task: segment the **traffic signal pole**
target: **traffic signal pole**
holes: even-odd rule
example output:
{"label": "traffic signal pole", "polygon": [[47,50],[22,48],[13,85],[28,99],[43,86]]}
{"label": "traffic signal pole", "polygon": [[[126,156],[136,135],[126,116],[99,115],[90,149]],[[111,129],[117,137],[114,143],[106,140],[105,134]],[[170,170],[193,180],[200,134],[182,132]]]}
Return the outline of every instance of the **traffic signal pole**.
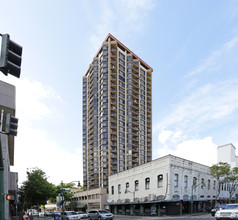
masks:
{"label": "traffic signal pole", "polygon": [[5,219],[5,205],[4,188],[4,171],[3,156],[2,151],[1,138],[1,134],[0,136],[0,220]]}

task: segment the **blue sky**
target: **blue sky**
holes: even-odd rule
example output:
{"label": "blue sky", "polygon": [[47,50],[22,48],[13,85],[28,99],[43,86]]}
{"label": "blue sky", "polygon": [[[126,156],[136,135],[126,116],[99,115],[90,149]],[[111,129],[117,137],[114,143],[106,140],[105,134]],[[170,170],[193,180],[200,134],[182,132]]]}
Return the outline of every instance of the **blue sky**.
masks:
{"label": "blue sky", "polygon": [[17,95],[17,104],[16,115],[19,119],[19,132],[16,138],[15,155],[15,165],[12,170],[19,172],[19,182],[25,181],[26,168],[38,167],[44,170],[49,177],[49,181],[58,184],[62,181],[67,182],[75,180],[82,180],[82,78],[92,60],[108,33],[112,34],[154,69],[153,76],[153,159],[170,153],[208,165],[216,163],[216,146],[231,143],[238,147],[238,0],[222,0],[218,1],[206,0],[117,0],[80,0],[76,1],[48,0],[23,1],[11,0],[1,2],[0,15],[0,34],[9,33],[12,40],[23,46],[22,74],[20,79],[0,74],[0,80],[16,85]]}

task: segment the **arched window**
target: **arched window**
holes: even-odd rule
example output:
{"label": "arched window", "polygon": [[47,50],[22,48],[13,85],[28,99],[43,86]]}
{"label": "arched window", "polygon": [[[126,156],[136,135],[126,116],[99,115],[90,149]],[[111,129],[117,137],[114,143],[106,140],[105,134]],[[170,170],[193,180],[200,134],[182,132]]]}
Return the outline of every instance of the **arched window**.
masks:
{"label": "arched window", "polygon": [[125,193],[127,193],[129,190],[129,182],[127,182],[126,185]]}
{"label": "arched window", "polygon": [[157,176],[157,186],[158,188],[163,187],[163,175],[161,174]]}
{"label": "arched window", "polygon": [[145,188],[146,190],[150,188],[150,178],[146,178],[145,181]]}
{"label": "arched window", "polygon": [[139,181],[137,179],[135,182],[135,191],[138,191],[139,189]]}
{"label": "arched window", "polygon": [[179,175],[178,174],[174,174],[174,186],[177,187],[178,187],[178,183]]}
{"label": "arched window", "polygon": [[188,176],[186,174],[184,177],[184,188],[187,188],[188,186]]}

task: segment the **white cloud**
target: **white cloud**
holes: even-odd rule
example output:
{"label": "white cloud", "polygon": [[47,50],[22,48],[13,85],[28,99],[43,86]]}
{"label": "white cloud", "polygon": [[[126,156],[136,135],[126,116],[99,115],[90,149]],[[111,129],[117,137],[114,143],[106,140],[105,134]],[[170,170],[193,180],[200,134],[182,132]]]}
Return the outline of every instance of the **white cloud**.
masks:
{"label": "white cloud", "polygon": [[44,131],[40,130],[36,130],[28,126],[22,126],[20,130],[25,130],[16,138],[15,153],[15,166],[11,169],[19,173],[19,177],[20,183],[26,179],[26,172],[27,168],[37,167],[43,170],[49,178],[47,179],[51,182],[55,184],[59,184],[62,180],[65,182],[69,182],[73,180],[79,180],[82,176],[81,163],[82,165],[82,154],[80,149],[76,149],[75,152],[68,152],[60,148],[59,147],[57,142],[51,140]]}
{"label": "white cloud", "polygon": [[212,137],[208,137],[201,139],[197,139],[195,138],[187,140],[177,144],[173,149],[167,145],[165,145],[158,149],[158,153],[159,157],[164,156],[168,154],[170,154],[199,163],[210,166],[213,164],[217,163],[217,153],[216,155],[217,149],[217,145],[213,142]]}
{"label": "white cloud", "polygon": [[98,14],[95,17],[97,20],[95,27],[95,33],[89,38],[95,50],[97,50],[101,44],[103,38],[105,38],[107,33],[110,33],[114,35],[117,34],[128,36],[131,32],[140,32],[143,28],[146,22],[146,19],[150,11],[154,9],[157,3],[156,1],[152,0],[122,0],[118,1],[115,1],[113,6],[110,1],[105,1],[104,0],[102,4],[96,5],[101,8],[96,8]]}
{"label": "white cloud", "polygon": [[[61,148],[59,143],[51,138],[46,131],[37,129],[35,125],[39,120],[48,120],[47,118],[53,113],[51,109],[55,103],[61,102],[60,96],[56,94],[52,88],[48,88],[37,82],[32,82],[26,79],[22,79],[17,81],[11,80],[16,86],[17,94],[17,116],[20,120],[18,135],[15,139],[15,151],[14,155],[15,159],[14,167],[11,168],[11,170],[19,173],[19,183],[23,182],[26,178],[26,172],[27,168],[37,167],[43,170],[49,178],[49,181],[55,184],[59,184],[62,180],[65,182],[69,182],[73,180],[79,180],[82,176],[82,155],[81,148],[75,148],[75,152],[69,152]],[[46,103],[52,103],[50,105]]]}
{"label": "white cloud", "polygon": [[175,105],[173,110],[155,126],[159,130],[173,129],[175,128],[181,130],[186,133],[185,131],[199,131],[200,129],[204,129],[205,124],[210,123],[214,123],[220,120],[224,120],[232,116],[233,113],[238,111],[238,80],[229,80],[223,82],[212,85],[208,84],[202,87],[197,89],[192,93],[186,97],[180,102]]}
{"label": "white cloud", "polygon": [[202,62],[202,64],[193,70],[189,73],[188,72],[188,76],[193,76],[202,72],[205,71],[207,72],[214,71],[214,69],[219,69],[224,63],[227,59],[228,57],[228,60],[232,59],[232,53],[234,53],[237,55],[236,49],[235,49],[238,45],[238,37],[235,37],[233,38],[222,46],[221,48],[217,50],[212,52],[210,56]]}
{"label": "white cloud", "polygon": [[159,141],[163,144],[165,143],[172,134],[172,131],[168,130],[165,130],[161,132],[158,137]]}
{"label": "white cloud", "polygon": [[[236,141],[235,135],[233,130],[237,130],[238,128],[235,122],[238,112],[238,75],[236,66],[238,55],[238,37],[235,37],[224,44],[217,50],[212,52],[208,58],[186,76],[190,80],[191,84],[186,88],[186,95],[179,101],[173,104],[171,111],[167,109],[167,113],[157,124],[153,125],[153,136],[157,137],[158,143],[153,143],[155,149],[155,155],[158,156],[164,155],[169,153],[178,155],[202,163],[208,164],[210,156],[212,162],[215,163],[216,153],[216,145],[213,143],[212,138],[216,143],[219,137],[215,135],[216,130],[221,133],[224,125],[228,138],[232,138]],[[167,135],[163,131],[170,131]],[[208,132],[214,132],[211,134]],[[161,144],[163,145],[160,149]]]}

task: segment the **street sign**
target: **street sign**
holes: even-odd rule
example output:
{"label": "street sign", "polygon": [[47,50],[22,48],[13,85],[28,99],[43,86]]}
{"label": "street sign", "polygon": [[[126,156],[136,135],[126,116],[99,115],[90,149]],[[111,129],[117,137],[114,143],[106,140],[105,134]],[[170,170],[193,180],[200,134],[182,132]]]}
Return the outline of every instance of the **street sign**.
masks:
{"label": "street sign", "polygon": [[63,192],[70,192],[70,189],[63,189]]}

